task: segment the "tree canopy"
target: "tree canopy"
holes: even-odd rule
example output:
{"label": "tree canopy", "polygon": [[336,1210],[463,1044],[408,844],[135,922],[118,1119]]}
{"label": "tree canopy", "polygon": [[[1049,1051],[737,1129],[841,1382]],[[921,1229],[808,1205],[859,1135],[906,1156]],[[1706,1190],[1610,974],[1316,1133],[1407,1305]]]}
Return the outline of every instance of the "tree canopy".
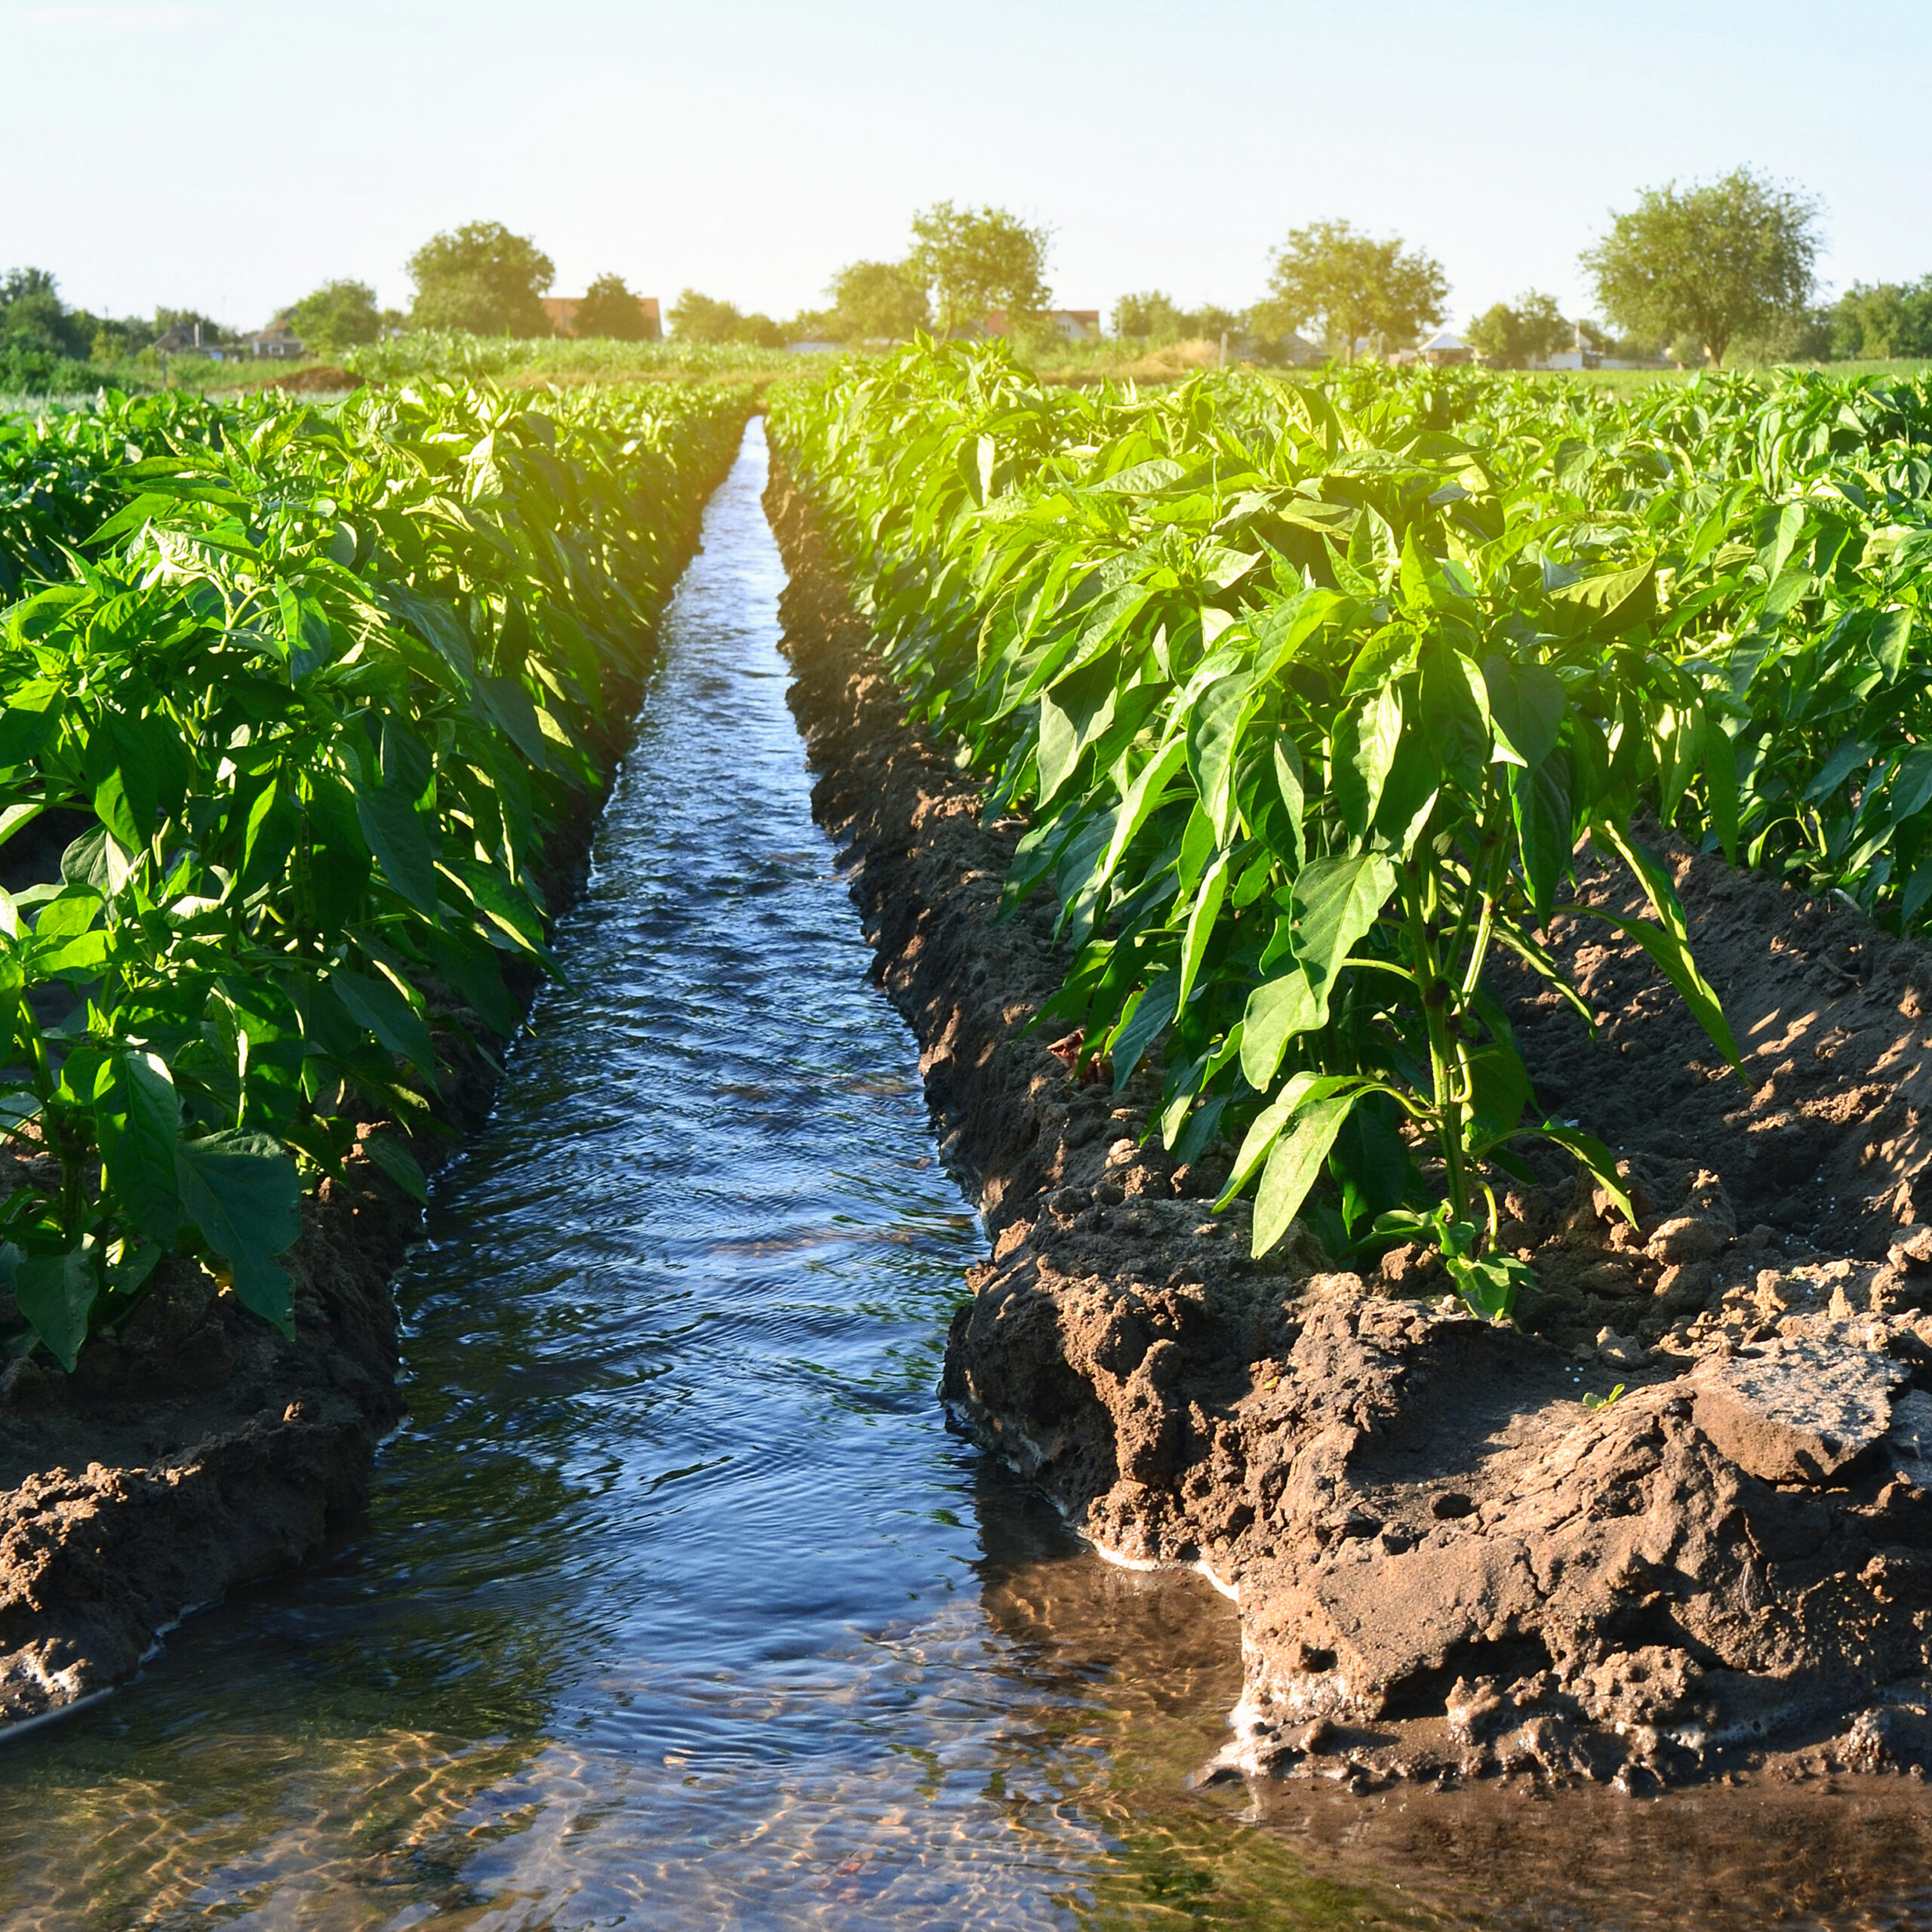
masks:
{"label": "tree canopy", "polygon": [[1630,331],[1661,339],[1688,335],[1700,345],[1711,367],[1719,367],[1734,339],[1764,334],[1774,322],[1804,307],[1814,288],[1820,212],[1817,202],[1800,191],[1740,168],[1715,181],[1679,190],[1675,183],[1641,192],[1635,210],[1614,216],[1611,231],[1580,256],[1607,318]]}
{"label": "tree canopy", "polygon": [[1243,332],[1246,327],[1245,318],[1234,312],[1211,304],[1192,310],[1182,309],[1164,291],[1154,290],[1124,295],[1116,300],[1111,319],[1115,334],[1127,339],[1162,344],[1185,340],[1216,340],[1223,333]]}
{"label": "tree canopy", "polygon": [[706,344],[737,343],[768,348],[783,347],[785,334],[774,318],[761,312],[745,314],[731,302],[709,297],[695,290],[686,288],[672,305],[668,315],[673,334],[678,340]]}
{"label": "tree canopy", "polygon": [[1851,284],[1828,311],[1830,354],[1844,358],[1881,358],[1932,356],[1932,275],[1912,283]]}
{"label": "tree canopy", "polygon": [[608,272],[592,280],[577,309],[573,324],[578,337],[595,337],[626,341],[648,340],[651,331],[638,298],[620,275]]}
{"label": "tree canopy", "polygon": [[473,222],[434,236],[410,256],[406,266],[417,288],[411,318],[416,326],[525,337],[546,335],[552,331],[540,297],[554,281],[554,264],[530,238],[515,235],[499,222]]}
{"label": "tree canopy", "polygon": [[926,281],[918,267],[912,263],[858,260],[839,270],[826,291],[833,302],[833,325],[841,339],[849,341],[903,340],[931,326],[931,313]]}
{"label": "tree canopy", "polygon": [[938,202],[915,215],[912,225],[915,245],[909,261],[914,273],[930,294],[937,331],[943,337],[999,308],[1014,320],[1044,310],[1051,298],[1044,275],[1051,232],[1044,227],[1029,226],[1007,210],[992,206],[958,208],[950,200]]}
{"label": "tree canopy", "polygon": [[1526,292],[1512,305],[1499,302],[1469,324],[1464,334],[1470,346],[1489,361],[1505,366],[1521,367],[1531,359],[1550,354],[1572,342],[1577,327],[1561,315],[1554,297],[1534,290]]}
{"label": "tree canopy", "polygon": [[1441,322],[1446,311],[1447,281],[1439,263],[1421,250],[1407,250],[1399,236],[1378,241],[1343,221],[1327,220],[1295,229],[1272,255],[1268,294],[1254,312],[1260,331],[1282,335],[1312,325],[1348,358],[1360,339],[1380,335],[1391,348],[1411,346],[1424,328]]}
{"label": "tree canopy", "polygon": [[66,309],[59,297],[57,282],[52,272],[35,267],[13,268],[0,278],[0,346],[19,352],[32,352],[78,360],[85,358],[91,346],[92,319]]}
{"label": "tree canopy", "polygon": [[306,346],[328,352],[376,340],[382,328],[382,318],[372,287],[358,280],[340,279],[328,282],[294,303],[288,312],[292,325]]}

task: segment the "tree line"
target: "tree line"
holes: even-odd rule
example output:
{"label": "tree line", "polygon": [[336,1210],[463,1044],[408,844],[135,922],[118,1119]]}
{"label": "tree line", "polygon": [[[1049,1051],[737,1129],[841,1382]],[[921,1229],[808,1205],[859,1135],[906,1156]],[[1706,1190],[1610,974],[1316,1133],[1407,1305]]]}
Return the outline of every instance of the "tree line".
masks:
{"label": "tree line", "polygon": [[[1742,168],[1712,181],[1645,189],[1579,257],[1598,316],[1564,317],[1553,297],[1533,290],[1475,316],[1465,337],[1487,362],[1521,367],[1575,343],[1610,355],[1721,364],[1738,352],[1766,361],[1932,356],[1932,275],[1912,283],[1855,283],[1828,304],[1817,299],[1821,210],[1800,189]],[[940,202],[915,214],[903,255],[848,263],[831,278],[824,306],[780,320],[688,288],[671,304],[666,319],[679,340],[774,347],[806,340],[865,344],[969,331],[997,310],[1023,349],[1048,339],[1050,230],[998,207]],[[1243,354],[1268,361],[1306,344],[1340,358],[1410,349],[1448,316],[1449,281],[1439,260],[1401,238],[1373,236],[1342,220],[1319,220],[1294,230],[1269,257],[1263,294],[1246,309],[1183,308],[1159,289],[1122,295],[1109,318],[1117,337],[1150,346],[1187,339],[1239,337]],[[328,355],[408,328],[534,338],[552,333],[543,299],[555,281],[555,263],[534,240],[494,221],[475,221],[432,236],[408,259],[414,294],[407,311],[381,308],[372,287],[352,278],[327,281],[282,312],[308,347]],[[198,312],[161,309],[151,318],[114,319],[64,307],[50,272],[20,268],[0,278],[0,389],[44,386],[48,364],[109,365],[132,356],[176,326],[198,325],[206,346],[232,345],[235,333]],[[651,332],[636,295],[615,272],[594,278],[573,317],[573,334],[634,341]]]}

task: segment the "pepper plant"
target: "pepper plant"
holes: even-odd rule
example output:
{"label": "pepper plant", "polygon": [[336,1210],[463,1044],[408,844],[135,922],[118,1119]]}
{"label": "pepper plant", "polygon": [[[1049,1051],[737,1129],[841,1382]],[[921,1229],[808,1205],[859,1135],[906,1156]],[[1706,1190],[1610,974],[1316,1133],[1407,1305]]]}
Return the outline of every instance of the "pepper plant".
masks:
{"label": "pepper plant", "polygon": [[[1279,1241],[1324,1170],[1334,1180],[1339,1245],[1425,1233],[1473,1305],[1499,1315],[1515,1294],[1519,1266],[1496,1251],[1497,1185],[1533,1137],[1561,1144],[1629,1212],[1611,1155],[1595,1139],[1541,1112],[1484,969],[1502,947],[1575,1001],[1543,936],[1558,911],[1609,919],[1648,950],[1734,1064],[1737,1048],[1693,958],[1669,872],[1632,837],[1632,819],[1671,768],[1673,720],[1701,700],[1698,678],[1660,645],[1657,571],[1635,515],[1591,523],[1506,480],[1487,449],[1444,428],[1457,398],[1431,386],[1352,388],[1348,408],[1317,388],[1194,381],[1159,396],[1044,390],[1001,352],[921,345],[881,368],[856,367],[823,388],[783,392],[775,414],[782,447],[821,503],[915,714],[954,733],[989,779],[989,808],[1028,814],[1008,891],[1053,890],[1071,955],[1065,984],[1040,1017],[1075,1027],[1122,1086],[1156,1048],[1163,1090],[1157,1129],[1180,1160],[1196,1159],[1217,1134],[1238,1137],[1225,1200],[1254,1185],[1255,1253]],[[1563,897],[1583,840],[1631,868],[1651,914],[1632,920]]]}
{"label": "pepper plant", "polygon": [[109,398],[99,414],[0,439],[0,863],[58,824],[73,835],[47,875],[0,897],[0,1125],[26,1155],[23,1180],[0,1211],[0,1269],[34,1340],[71,1368],[87,1337],[125,1319],[166,1252],[198,1254],[249,1310],[291,1332],[291,1284],[277,1258],[295,1236],[301,1177],[337,1174],[357,1144],[410,1192],[423,1189],[407,1138],[437,1129],[438,1030],[515,1030],[505,959],[549,965],[539,869],[545,835],[598,774],[589,742],[611,683],[641,669],[648,626],[745,414],[744,398],[715,392],[515,401],[477,389],[426,386],[319,411],[276,400],[229,406]]}

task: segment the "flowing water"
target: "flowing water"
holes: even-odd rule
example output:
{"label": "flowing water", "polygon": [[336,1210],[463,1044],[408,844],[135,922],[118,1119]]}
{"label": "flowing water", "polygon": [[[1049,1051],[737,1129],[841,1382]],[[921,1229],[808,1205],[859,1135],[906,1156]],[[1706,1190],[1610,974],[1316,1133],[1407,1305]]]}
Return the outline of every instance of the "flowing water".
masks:
{"label": "flowing water", "polygon": [[865,976],[869,958],[829,846],[814,826],[776,635],[781,567],[759,505],[764,446],[755,422],[664,625],[664,657],[600,829],[589,885],[558,937],[571,980],[543,993],[492,1123],[438,1178],[425,1238],[402,1279],[412,1415],[382,1453],[367,1524],[331,1561],[189,1620],[137,1683],[68,1721],[0,1746],[0,1923],[9,1927],[946,1927],[1458,1925],[1932,1924],[1926,1832],[1912,1792],[1632,1802],[1593,1794],[1549,1804],[1501,1792],[1384,1796],[1189,1783],[1220,1744],[1240,1679],[1234,1611],[1200,1580],[1107,1567],[1011,1479],[946,1431],[934,1392],[946,1321],[981,1241],[966,1201],[935,1160],[910,1038]]}

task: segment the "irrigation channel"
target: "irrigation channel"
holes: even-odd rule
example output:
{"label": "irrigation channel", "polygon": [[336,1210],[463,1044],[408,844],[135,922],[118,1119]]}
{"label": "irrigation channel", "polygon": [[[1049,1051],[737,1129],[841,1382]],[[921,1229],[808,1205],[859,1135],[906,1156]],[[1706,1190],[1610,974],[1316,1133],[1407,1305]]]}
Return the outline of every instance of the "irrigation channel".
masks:
{"label": "irrigation channel", "polygon": [[865,975],[869,957],[829,844],[815,827],[777,636],[781,565],[761,510],[762,425],[755,421],[665,624],[665,655],[601,828],[589,884],[558,938],[570,980],[543,992],[493,1122],[439,1177],[425,1238],[405,1275],[411,1418],[384,1451],[367,1524],[328,1564],[191,1618],[134,1686],[0,1749],[0,1921],[8,1927],[1063,1927],[1844,1924],[1848,1900],[1884,1897],[1856,1923],[1921,1923],[1915,1829],[1894,1798],[1629,1801],[1601,1793],[1540,1805],[1512,1793],[1352,1795],[1189,1782],[1220,1744],[1240,1678],[1233,1611],[1198,1577],[1138,1575],[1102,1564],[1017,1482],[946,1430],[934,1391],[946,1317],[980,1243],[968,1203],[934,1156],[912,1039]]}

